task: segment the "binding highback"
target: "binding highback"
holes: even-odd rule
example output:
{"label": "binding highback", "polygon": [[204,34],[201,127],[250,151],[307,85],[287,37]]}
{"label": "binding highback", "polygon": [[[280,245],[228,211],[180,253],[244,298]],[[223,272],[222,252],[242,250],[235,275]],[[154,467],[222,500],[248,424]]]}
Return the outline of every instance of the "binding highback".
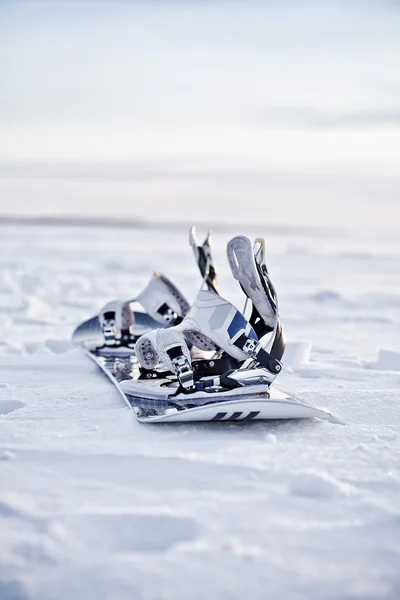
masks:
{"label": "binding highback", "polygon": [[269,276],[265,260],[265,240],[257,237],[253,246],[248,238],[244,236],[236,236],[227,244],[227,257],[233,276],[239,283],[248,300],[252,303],[252,309],[249,321],[253,327],[265,348],[272,356],[278,360],[282,358],[285,348],[285,342],[283,334],[283,330],[278,311],[278,298],[275,289]]}
{"label": "binding highback", "polygon": [[196,235],[195,227],[194,226],[190,229],[189,236],[189,242],[194,252],[194,255],[204,282],[207,284],[208,289],[218,293],[216,282],[217,273],[211,249],[211,231],[208,231],[207,235],[202,245],[199,244]]}
{"label": "binding highback", "polygon": [[189,304],[180,292],[169,279],[160,273],[155,272],[146,288],[138,295],[136,299],[153,319],[163,325],[174,325],[180,322],[188,312],[190,307]]}

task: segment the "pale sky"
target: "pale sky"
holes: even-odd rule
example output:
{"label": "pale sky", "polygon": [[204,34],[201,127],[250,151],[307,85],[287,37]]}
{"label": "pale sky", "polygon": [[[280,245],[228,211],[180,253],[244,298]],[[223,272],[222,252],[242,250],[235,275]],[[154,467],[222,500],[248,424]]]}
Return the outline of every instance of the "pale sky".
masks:
{"label": "pale sky", "polygon": [[331,182],[338,181],[337,198],[362,197],[382,181],[382,195],[391,201],[400,165],[400,8],[398,2],[346,2],[162,1],[0,2],[0,213],[66,213],[94,210],[92,196],[100,198],[97,209],[107,214],[109,188],[120,187],[121,210],[134,217],[141,212],[139,199],[160,204],[160,217],[169,216],[164,205],[168,201],[173,219],[188,207],[186,198],[192,196],[196,203],[204,193],[211,194],[210,207],[218,201],[223,216],[230,198],[238,198],[235,176],[250,177],[249,195],[272,193],[285,205],[294,184],[300,198],[318,197],[327,185],[327,206],[336,200]]}

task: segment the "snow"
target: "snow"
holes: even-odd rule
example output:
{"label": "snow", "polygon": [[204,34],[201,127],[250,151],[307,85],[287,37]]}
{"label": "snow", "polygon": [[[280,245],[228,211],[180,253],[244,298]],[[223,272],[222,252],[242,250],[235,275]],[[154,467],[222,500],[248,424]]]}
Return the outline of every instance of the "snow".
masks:
{"label": "snow", "polygon": [[143,288],[154,269],[164,272],[192,300],[200,284],[185,230],[109,229],[4,225],[0,227],[0,577],[0,600],[137,600],[222,600],[280,598],[287,600],[398,599],[400,588],[400,305],[398,301],[400,247],[397,240],[381,241],[297,231],[278,235],[264,225],[256,230],[215,231],[214,242],[221,292],[241,309],[243,305],[237,283],[230,277],[223,247],[231,234],[265,235],[270,273],[280,294],[281,312],[289,343],[287,367],[278,380],[281,387],[307,402],[328,408],[342,424],[311,420],[307,421],[141,426],[106,377],[68,341],[75,325],[113,298],[132,298]]}
{"label": "snow", "polygon": [[292,369],[300,366],[305,363],[309,362],[311,350],[311,343],[306,340],[293,340],[295,341],[288,340],[287,345],[285,351],[285,367]]}
{"label": "snow", "polygon": [[379,370],[391,370],[400,372],[400,352],[384,349],[380,349],[378,355],[378,361],[368,364],[367,367]]}

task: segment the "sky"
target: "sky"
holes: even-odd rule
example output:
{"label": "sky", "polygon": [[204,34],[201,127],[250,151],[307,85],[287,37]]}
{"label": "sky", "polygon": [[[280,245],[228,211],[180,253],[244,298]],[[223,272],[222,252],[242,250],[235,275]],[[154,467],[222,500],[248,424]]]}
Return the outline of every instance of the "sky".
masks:
{"label": "sky", "polygon": [[395,230],[390,216],[399,216],[400,118],[400,2],[286,2],[165,0],[44,2],[0,1],[0,214],[28,215],[43,214],[118,217],[176,220],[206,219],[284,222],[290,216],[296,223],[338,227],[355,214],[367,228],[378,221],[382,230]]}

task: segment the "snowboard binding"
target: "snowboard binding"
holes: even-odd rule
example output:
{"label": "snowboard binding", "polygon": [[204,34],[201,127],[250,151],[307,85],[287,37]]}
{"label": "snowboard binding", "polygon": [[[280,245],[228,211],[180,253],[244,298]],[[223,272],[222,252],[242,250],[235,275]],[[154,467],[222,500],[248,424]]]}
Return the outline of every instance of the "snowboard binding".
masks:
{"label": "snowboard binding", "polygon": [[183,294],[163,275],[154,272],[148,285],[134,300],[108,302],[98,314],[78,326],[73,335],[73,340],[103,371],[116,387],[129,408],[133,410],[139,421],[150,423],[212,421],[246,421],[262,419],[331,418],[327,411],[306,404],[286,394],[275,387],[274,380],[281,371],[285,344],[278,306],[278,297],[269,275],[265,260],[265,241],[257,238],[252,245],[249,239],[243,236],[234,237],[227,245],[227,256],[233,277],[237,280],[244,295],[244,307],[241,311],[219,294],[216,281],[216,270],[211,251],[211,235],[207,235],[203,244],[199,244],[193,227],[190,232],[190,241],[202,278],[202,286],[191,309]]}
{"label": "snowboard binding", "polygon": [[[129,348],[133,350],[136,341],[146,332],[160,328],[166,328],[178,325],[189,311],[190,305],[178,288],[164,275],[158,272],[154,272],[147,286],[136,298],[125,301],[117,300],[109,302],[100,310],[98,315],[84,322],[76,328],[72,336],[73,342],[81,345],[90,350],[96,350],[118,348]],[[210,289],[216,290],[216,272],[211,249],[211,232],[207,234],[205,241],[201,244],[197,242],[195,227],[190,229],[190,240],[202,278]]]}
{"label": "snowboard binding", "polygon": [[[245,310],[250,303],[251,311],[249,321],[235,306],[218,294],[215,283],[215,269],[210,269],[211,262],[203,257],[200,269],[208,289],[201,289],[192,307],[179,324],[167,329],[159,329],[146,333],[138,339],[135,346],[136,354],[140,367],[140,375],[137,381],[122,382],[121,386],[133,405],[135,397],[142,397],[147,382],[149,398],[176,400],[186,398],[186,402],[216,402],[234,390],[241,395],[259,393],[268,394],[269,387],[283,367],[281,361],[285,347],[282,327],[278,312],[277,295],[269,276],[265,261],[265,240],[256,239],[253,248],[249,239],[243,236],[237,236],[228,243],[227,249],[228,261],[233,275],[238,281],[246,298]],[[190,349],[192,345],[205,352],[213,352],[212,356],[206,359],[192,360]]]}

